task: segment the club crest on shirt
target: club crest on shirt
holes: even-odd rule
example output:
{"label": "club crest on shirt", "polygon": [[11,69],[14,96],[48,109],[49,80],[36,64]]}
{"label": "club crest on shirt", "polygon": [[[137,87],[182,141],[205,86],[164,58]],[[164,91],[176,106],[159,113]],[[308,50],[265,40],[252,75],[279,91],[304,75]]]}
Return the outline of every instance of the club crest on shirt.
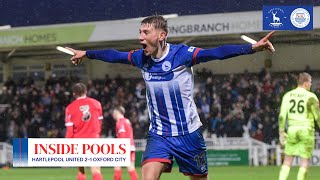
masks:
{"label": "club crest on shirt", "polygon": [[167,72],[168,71],[171,69],[171,63],[168,61],[164,61],[166,62],[163,62],[162,66],[162,70]]}

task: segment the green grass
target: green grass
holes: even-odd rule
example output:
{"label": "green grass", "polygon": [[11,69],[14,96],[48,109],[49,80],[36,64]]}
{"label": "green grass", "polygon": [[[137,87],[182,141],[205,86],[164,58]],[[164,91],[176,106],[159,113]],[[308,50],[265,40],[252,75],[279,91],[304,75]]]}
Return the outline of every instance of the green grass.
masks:
{"label": "green grass", "polygon": [[[279,167],[274,166],[262,167],[242,167],[209,167],[209,176],[211,180],[274,180],[278,178]],[[76,168],[12,168],[7,170],[0,169],[0,179],[3,180],[69,180],[76,179]],[[161,179],[166,180],[172,180],[189,179],[189,178],[179,173],[177,168],[174,168],[171,173],[166,173],[161,176]],[[320,180],[320,174],[319,167],[311,167],[307,176],[307,180]],[[103,175],[105,180],[113,180],[113,168],[102,168]],[[295,180],[299,168],[295,167],[292,168],[290,173],[289,180]],[[123,180],[130,179],[128,174],[124,168],[123,171]],[[92,174],[88,173],[87,180],[91,180],[91,175]],[[139,177],[141,178],[141,170],[142,169],[138,168]],[[86,171],[89,172],[90,168],[86,168]]]}

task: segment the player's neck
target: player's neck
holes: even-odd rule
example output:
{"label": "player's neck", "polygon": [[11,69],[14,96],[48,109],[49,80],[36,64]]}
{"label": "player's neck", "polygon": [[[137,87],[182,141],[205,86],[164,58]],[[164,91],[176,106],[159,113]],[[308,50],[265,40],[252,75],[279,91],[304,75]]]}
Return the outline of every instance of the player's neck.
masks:
{"label": "player's neck", "polygon": [[159,45],[158,50],[155,55],[152,55],[152,58],[155,59],[159,59],[165,55],[167,53],[168,49],[168,45],[166,42],[164,46]]}
{"label": "player's neck", "polygon": [[298,88],[302,88],[303,89],[308,90],[308,88],[302,85],[298,86]]}
{"label": "player's neck", "polygon": [[123,114],[122,116],[121,114],[120,117],[119,115],[117,119],[118,121],[124,118]]}
{"label": "player's neck", "polygon": [[82,99],[86,98],[86,95],[83,95],[76,98],[77,99]]}

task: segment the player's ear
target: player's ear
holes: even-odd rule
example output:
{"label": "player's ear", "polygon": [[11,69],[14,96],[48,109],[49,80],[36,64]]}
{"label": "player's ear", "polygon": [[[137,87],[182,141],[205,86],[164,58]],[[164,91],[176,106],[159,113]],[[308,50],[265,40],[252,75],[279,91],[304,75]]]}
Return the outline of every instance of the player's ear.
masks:
{"label": "player's ear", "polygon": [[161,33],[159,35],[159,40],[161,41],[165,40],[165,39],[167,35],[167,33],[163,31],[161,31]]}

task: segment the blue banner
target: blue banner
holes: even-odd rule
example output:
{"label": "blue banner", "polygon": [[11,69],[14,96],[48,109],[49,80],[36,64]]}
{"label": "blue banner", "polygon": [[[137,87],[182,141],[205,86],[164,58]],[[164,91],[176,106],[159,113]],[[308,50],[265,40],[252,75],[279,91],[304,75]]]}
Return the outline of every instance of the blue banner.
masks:
{"label": "blue banner", "polygon": [[263,30],[313,30],[313,6],[305,5],[307,6],[263,6]]}
{"label": "blue banner", "polygon": [[26,138],[15,138],[13,141],[13,166],[16,167],[24,167],[28,165],[28,139]]}

